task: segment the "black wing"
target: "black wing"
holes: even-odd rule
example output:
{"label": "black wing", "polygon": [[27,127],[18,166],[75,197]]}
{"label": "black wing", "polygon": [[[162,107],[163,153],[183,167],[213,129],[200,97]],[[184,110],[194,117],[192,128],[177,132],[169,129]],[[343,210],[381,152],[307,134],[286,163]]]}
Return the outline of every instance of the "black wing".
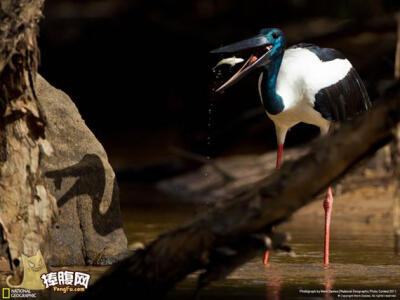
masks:
{"label": "black wing", "polygon": [[[326,119],[333,121],[341,121],[352,118],[366,111],[371,107],[371,103],[365,87],[360,77],[355,69],[351,68],[345,77],[335,84],[320,90],[315,96],[314,108]],[[345,56],[337,50],[329,48],[323,48],[310,44],[303,44],[305,43],[296,45],[290,48],[305,48],[317,55],[320,60],[324,62],[336,59],[345,59]]]}

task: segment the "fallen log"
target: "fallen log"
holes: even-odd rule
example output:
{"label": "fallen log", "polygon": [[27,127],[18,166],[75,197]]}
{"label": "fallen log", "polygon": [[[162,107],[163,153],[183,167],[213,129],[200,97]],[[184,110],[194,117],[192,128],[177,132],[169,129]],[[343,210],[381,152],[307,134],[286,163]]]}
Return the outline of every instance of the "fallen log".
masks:
{"label": "fallen log", "polygon": [[[190,154],[190,159],[195,159],[204,163],[200,168],[179,175],[171,178],[167,178],[158,182],[156,186],[158,190],[172,198],[180,199],[181,201],[209,205],[221,200],[232,197],[250,188],[257,182],[273,173],[276,168],[276,151],[260,154],[245,154],[222,157],[214,159],[200,158],[201,156],[197,154]],[[298,148],[285,149],[285,160],[291,160],[299,158],[309,151],[309,147],[296,147]],[[189,159],[188,154],[185,158]]]}
{"label": "fallen log", "polygon": [[[219,248],[234,249],[229,254],[233,264],[235,255],[243,259],[243,253],[249,253],[253,246],[245,240],[256,234],[270,232],[272,227],[284,221],[300,208],[309,203],[323,190],[341,177],[360,161],[373,153],[392,139],[392,130],[400,120],[400,100],[399,85],[397,85],[395,91],[370,112],[352,122],[345,123],[337,132],[320,140],[309,153],[297,160],[286,162],[280,170],[254,184],[249,190],[219,203],[207,212],[200,215],[194,220],[162,235],[143,249],[117,264],[84,293],[77,295],[76,299],[96,299],[100,296],[105,297],[115,297],[117,293],[134,292],[135,296],[158,299],[164,297],[171,288],[189,274],[200,269],[205,271],[200,277],[212,279],[215,272],[226,275],[236,266],[229,265],[229,261],[221,259],[221,255],[214,255]],[[240,262],[243,263],[257,252],[253,252]],[[225,272],[220,272],[220,268],[225,268]],[[203,280],[200,285],[208,282]]]}

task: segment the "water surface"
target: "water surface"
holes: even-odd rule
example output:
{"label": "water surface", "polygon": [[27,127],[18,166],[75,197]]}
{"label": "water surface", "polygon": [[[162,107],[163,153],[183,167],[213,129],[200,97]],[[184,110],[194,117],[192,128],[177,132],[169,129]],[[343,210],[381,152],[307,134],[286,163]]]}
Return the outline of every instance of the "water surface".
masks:
{"label": "water surface", "polygon": [[[290,232],[292,237],[290,244],[296,255],[292,256],[285,253],[279,253],[273,252],[270,257],[270,263],[265,267],[261,262],[262,257],[255,258],[239,268],[226,279],[214,283],[197,294],[198,299],[325,299],[348,298],[354,299],[377,298],[400,298],[400,256],[395,255],[393,251],[393,237],[391,231],[390,222],[368,224],[363,222],[333,219],[331,238],[331,264],[327,269],[322,265],[323,255],[322,251],[323,243],[323,223],[320,217],[314,218],[298,219],[282,226],[277,230]],[[193,217],[199,208],[186,204],[152,205],[144,205],[127,207],[123,209],[124,224],[129,242],[133,243],[138,241],[146,243],[157,237],[161,233]],[[169,299],[185,299],[195,297],[196,275],[191,275],[170,293]]]}

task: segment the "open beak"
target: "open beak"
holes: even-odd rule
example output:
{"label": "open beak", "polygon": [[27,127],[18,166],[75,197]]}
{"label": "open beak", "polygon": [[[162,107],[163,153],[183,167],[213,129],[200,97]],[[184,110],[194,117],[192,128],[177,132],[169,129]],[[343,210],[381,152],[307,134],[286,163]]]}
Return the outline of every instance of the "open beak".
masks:
{"label": "open beak", "polygon": [[237,42],[230,45],[219,48],[211,51],[210,53],[233,53],[245,50],[252,49],[252,53],[248,59],[240,69],[239,71],[235,73],[232,77],[216,90],[216,92],[222,92],[227,88],[231,86],[250,73],[259,67],[264,66],[269,63],[271,57],[270,52],[272,48],[272,45],[265,36],[260,34],[252,38]]}

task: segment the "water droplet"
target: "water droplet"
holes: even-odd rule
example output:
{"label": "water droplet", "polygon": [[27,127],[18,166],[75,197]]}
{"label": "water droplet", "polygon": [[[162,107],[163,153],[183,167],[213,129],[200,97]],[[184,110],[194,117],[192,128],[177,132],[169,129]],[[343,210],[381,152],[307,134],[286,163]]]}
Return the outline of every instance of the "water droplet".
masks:
{"label": "water droplet", "polygon": [[212,142],[212,137],[211,135],[213,127],[214,122],[213,121],[214,105],[215,107],[214,103],[211,102],[212,100],[208,103],[208,118],[207,122],[208,134],[205,141],[206,141],[206,147],[207,151],[205,154],[205,156],[207,160],[211,160]]}

